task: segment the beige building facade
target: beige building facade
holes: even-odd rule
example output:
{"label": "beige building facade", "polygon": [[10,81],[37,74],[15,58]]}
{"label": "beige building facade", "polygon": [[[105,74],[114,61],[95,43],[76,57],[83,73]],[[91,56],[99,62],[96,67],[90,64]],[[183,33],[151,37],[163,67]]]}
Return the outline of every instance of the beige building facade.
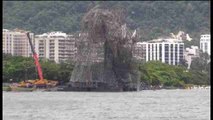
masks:
{"label": "beige building facade", "polygon": [[[27,31],[16,29],[13,30],[3,29],[3,43],[2,41],[3,47],[3,53],[10,54],[14,56],[19,56],[30,57],[32,55],[30,46],[29,41],[26,34],[29,31]],[[34,34],[32,33],[30,33],[30,37],[31,37],[33,44],[34,42]]]}
{"label": "beige building facade", "polygon": [[40,35],[36,35],[35,38],[35,50],[39,57],[40,58],[47,59],[57,62],[55,63],[59,63],[63,61],[70,60],[68,59],[74,60],[76,55],[77,49],[75,46],[75,37],[72,35],[67,35],[66,33],[58,32],[52,32],[48,33],[45,33]]}

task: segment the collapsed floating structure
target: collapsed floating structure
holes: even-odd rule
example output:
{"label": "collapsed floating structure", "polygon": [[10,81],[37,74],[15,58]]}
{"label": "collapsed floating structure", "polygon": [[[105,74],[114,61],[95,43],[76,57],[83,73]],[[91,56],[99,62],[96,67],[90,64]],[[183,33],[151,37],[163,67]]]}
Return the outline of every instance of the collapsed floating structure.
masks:
{"label": "collapsed floating structure", "polygon": [[70,82],[64,87],[59,90],[68,91],[133,91],[137,89],[137,83],[139,78],[138,73],[133,58],[132,54],[133,46],[137,40],[136,29],[133,33],[129,30],[124,22],[124,15],[122,9],[102,9],[96,6],[92,9],[83,17],[82,24],[82,33],[78,37],[76,44],[78,51],[77,50],[76,63],[74,69],[71,76]]}

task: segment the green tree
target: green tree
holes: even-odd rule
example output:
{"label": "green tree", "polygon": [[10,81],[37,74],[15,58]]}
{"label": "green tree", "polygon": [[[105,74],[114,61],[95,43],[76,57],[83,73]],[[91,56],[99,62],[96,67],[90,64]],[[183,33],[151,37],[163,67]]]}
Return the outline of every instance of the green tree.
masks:
{"label": "green tree", "polygon": [[[18,56],[13,56],[5,54],[3,54],[3,82],[10,82],[10,78],[11,80],[12,78],[13,82],[19,82],[24,80],[35,79],[39,79],[37,71],[33,58],[30,58]],[[43,75],[44,79],[53,80],[57,80],[62,83],[68,82],[70,78],[72,70],[73,70],[74,66],[72,62],[68,62],[59,64],[56,64],[55,62],[47,60],[40,60],[41,68],[42,66]]]}
{"label": "green tree", "polygon": [[193,70],[204,71],[208,71],[209,64],[208,63],[210,59],[210,56],[206,53],[201,52],[199,57],[193,59],[191,63],[191,69]]}

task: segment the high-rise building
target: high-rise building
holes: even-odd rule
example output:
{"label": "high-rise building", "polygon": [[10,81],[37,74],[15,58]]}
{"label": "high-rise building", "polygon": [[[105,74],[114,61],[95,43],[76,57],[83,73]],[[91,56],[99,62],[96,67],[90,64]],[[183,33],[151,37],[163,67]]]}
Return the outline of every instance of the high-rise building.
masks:
{"label": "high-rise building", "polygon": [[[3,29],[3,53],[10,54],[14,56],[19,56],[30,57],[32,55],[30,46],[29,41],[27,37],[27,34],[25,34],[29,31],[26,31],[18,29],[11,30]],[[34,34],[32,33],[30,33],[30,36],[32,40],[33,43],[34,41]]]}
{"label": "high-rise building", "polygon": [[210,56],[211,54],[211,50],[210,46],[211,48],[210,41],[210,34],[203,34],[205,35],[201,35],[200,42],[200,48],[205,54],[205,52],[209,54]]}
{"label": "high-rise building", "polygon": [[133,52],[134,54],[134,56],[139,56],[135,58],[141,58],[146,60],[144,61],[149,61],[153,60],[160,61],[164,63],[166,63],[172,65],[177,65],[183,62],[183,57],[184,43],[179,40],[175,39],[156,39],[158,40],[154,40],[147,42],[139,42],[138,41],[137,46],[135,49],[138,51],[142,51],[140,52]]}
{"label": "high-rise building", "polygon": [[48,33],[45,33],[40,35],[36,35],[35,38],[35,50],[37,53],[39,57],[39,58],[43,58],[55,61],[57,63],[70,59],[74,60],[75,59],[75,55],[77,51],[77,49],[75,46],[75,37],[72,35],[67,35],[66,33],[58,32],[52,32]]}

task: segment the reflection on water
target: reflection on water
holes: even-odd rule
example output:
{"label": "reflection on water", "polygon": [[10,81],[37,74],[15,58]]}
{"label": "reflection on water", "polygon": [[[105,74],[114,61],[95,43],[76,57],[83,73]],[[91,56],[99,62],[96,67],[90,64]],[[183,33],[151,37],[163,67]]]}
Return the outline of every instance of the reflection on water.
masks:
{"label": "reflection on water", "polygon": [[210,120],[210,89],[196,89],[194,90],[157,90],[155,91],[149,90],[138,92],[112,92],[114,93],[106,92],[25,92],[3,92],[3,119],[6,120]]}

